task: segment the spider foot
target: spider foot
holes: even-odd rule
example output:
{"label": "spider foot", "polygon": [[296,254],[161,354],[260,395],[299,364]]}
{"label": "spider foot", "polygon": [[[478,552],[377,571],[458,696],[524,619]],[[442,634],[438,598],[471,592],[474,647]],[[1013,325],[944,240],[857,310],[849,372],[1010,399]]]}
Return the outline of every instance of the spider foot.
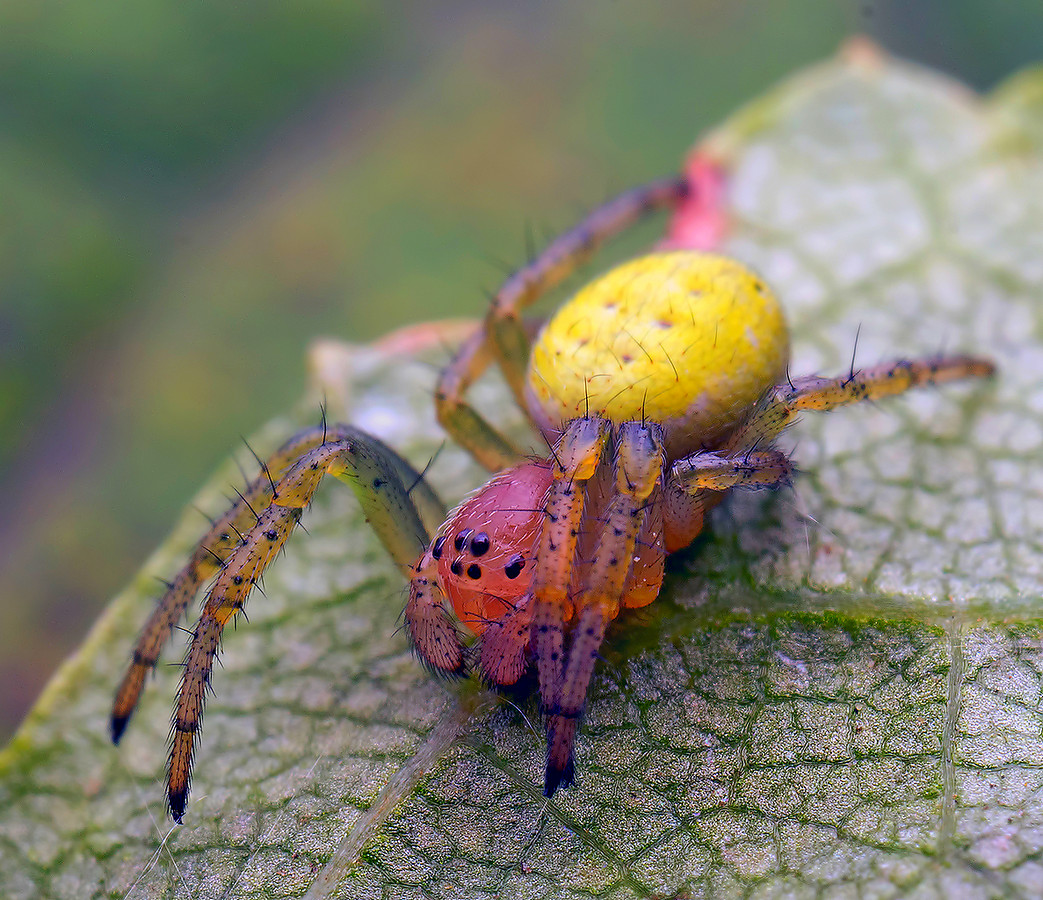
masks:
{"label": "spider foot", "polygon": [[544,783],[544,796],[549,798],[553,796],[559,788],[566,788],[575,784],[575,771],[573,749],[579,716],[557,714],[547,718],[547,758]]}
{"label": "spider foot", "polygon": [[121,738],[129,721],[130,715],[113,715],[110,720],[110,734],[113,744],[119,744]]}

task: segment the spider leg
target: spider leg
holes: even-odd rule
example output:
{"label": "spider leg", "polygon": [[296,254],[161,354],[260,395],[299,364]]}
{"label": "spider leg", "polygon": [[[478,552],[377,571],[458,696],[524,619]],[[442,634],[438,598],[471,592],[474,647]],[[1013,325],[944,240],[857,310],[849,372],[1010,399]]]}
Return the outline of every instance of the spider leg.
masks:
{"label": "spider leg", "polygon": [[256,478],[247,485],[223,516],[216,520],[197,546],[191,557],[169,585],[141,631],[133,652],[132,658],[115,696],[110,725],[112,741],[118,743],[142,693],[148,673],[154,669],[171,632],[202,585],[219,570],[243,533],[256,523],[257,511],[265,509],[271,503],[274,480],[281,476],[292,462],[324,440],[324,428],[317,426],[300,432],[292,437],[269,458]]}
{"label": "spider leg", "polygon": [[623,607],[634,609],[649,605],[659,597],[663,582],[666,556],[664,511],[663,493],[658,493],[655,502],[648,503],[641,529],[637,537],[630,569],[621,599]]}
{"label": "spider leg", "polygon": [[522,311],[563,280],[596,251],[601,244],[655,210],[673,207],[688,195],[687,180],[674,176],[627,191],[590,213],[583,221],[556,239],[531,261],[511,275],[494,296],[484,325],[471,341],[467,342],[442,374],[435,392],[436,411],[443,427],[484,466],[494,472],[518,461],[522,458],[464,399],[466,392],[494,359],[498,362],[519,405],[525,409],[525,376],[529,359],[530,339],[521,317]]}
{"label": "spider leg", "polygon": [[453,359],[441,372],[435,391],[435,405],[439,421],[448,434],[471,454],[479,463],[490,471],[498,471],[522,462],[525,458],[524,453],[504,437],[471,406],[464,401],[464,396],[469,388],[488,368],[494,357],[484,324],[461,345]]}
{"label": "spider leg", "polygon": [[408,578],[414,570],[414,565],[430,541],[430,535],[440,527],[447,517],[447,509],[425,478],[388,446],[376,438],[350,426],[341,425],[330,429],[330,442],[340,445],[340,450],[330,461],[327,472],[351,487],[370,525],[393,560]]}
{"label": "spider leg", "polygon": [[576,602],[578,613],[567,661],[554,702],[541,692],[547,715],[547,757],[544,792],[549,798],[560,787],[572,785],[574,779],[573,748],[578,721],[582,714],[590,681],[608,623],[618,615],[631,574],[638,539],[650,517],[654,518],[660,506],[665,454],[661,429],[637,422],[619,425],[615,457],[615,491],[603,516],[596,546]]}
{"label": "spider leg", "polygon": [[985,378],[995,373],[995,365],[991,361],[976,357],[957,355],[896,360],[833,378],[814,375],[801,377],[776,386],[767,393],[719,451],[727,455],[751,447],[767,445],[776,437],[804,410],[829,410],[838,406],[897,395],[915,387],[938,384],[964,378]]}
{"label": "spider leg", "polygon": [[688,194],[687,180],[677,177],[671,177],[626,191],[594,210],[577,225],[554,240],[533,260],[509,277],[494,297],[486,318],[486,327],[508,383],[519,405],[525,406],[524,384],[529,355],[529,341],[521,320],[521,312],[562,281],[593,255],[604,241],[620,233],[651,212],[675,206]]}
{"label": "spider leg", "polygon": [[[408,573],[428,542],[428,527],[443,520],[446,510],[418,472],[378,440],[347,426],[330,426],[303,431],[280,449],[227,513],[205,537],[147,625],[115,703],[112,732],[118,738],[137,699],[144,674],[151,668],[170,630],[208,572],[218,574],[208,592],[185,659],[171,727],[171,747],[168,765],[168,800],[171,816],[180,823],[187,801],[193,758],[207,689],[225,625],[244,609],[248,596],[270,562],[282,548],[326,473],[349,482],[372,526],[399,567]],[[141,646],[155,650],[151,665],[142,657]],[[205,568],[197,561],[208,558]],[[231,539],[223,528],[237,536]]]}
{"label": "spider leg", "polygon": [[667,479],[663,507],[663,549],[670,554],[690,545],[701,532],[706,514],[723,498],[725,492],[733,487],[748,488],[767,488],[784,486],[792,482],[793,464],[783,452],[773,449],[764,451],[749,450],[741,454],[707,451],[699,451],[671,463]]}
{"label": "spider leg", "polygon": [[609,421],[596,418],[584,418],[571,421],[554,450],[553,479],[545,506],[545,519],[539,540],[537,554],[538,566],[533,578],[532,644],[537,663],[537,674],[542,705],[546,711],[557,710],[563,675],[565,623],[572,617],[572,604],[569,596],[585,505],[587,483],[595,476],[610,434]]}
{"label": "spider leg", "polygon": [[768,446],[804,410],[828,410],[842,405],[888,397],[922,385],[939,384],[966,377],[989,377],[996,369],[989,360],[966,356],[937,356],[911,360],[898,360],[833,378],[814,375],[786,381],[770,389],[754,407],[724,445],[713,451],[701,451],[676,461],[671,466],[664,507],[666,550],[673,552],[690,544],[701,530],[705,513],[732,487],[749,488],[784,486],[792,481],[793,467],[787,456],[777,449],[757,450],[758,446]]}
{"label": "spider leg", "polygon": [[787,455],[777,450],[751,451],[742,455],[728,456],[716,452],[701,451],[674,462],[670,469],[670,484],[689,494],[707,490],[724,491],[734,487],[745,488],[778,487],[791,483],[793,472],[793,465]]}

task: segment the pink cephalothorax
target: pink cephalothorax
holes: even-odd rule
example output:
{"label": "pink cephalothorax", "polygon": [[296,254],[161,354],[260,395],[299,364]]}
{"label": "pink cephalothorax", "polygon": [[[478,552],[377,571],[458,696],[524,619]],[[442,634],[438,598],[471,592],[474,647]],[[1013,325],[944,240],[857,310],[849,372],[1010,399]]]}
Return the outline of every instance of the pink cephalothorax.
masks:
{"label": "pink cephalothorax", "polygon": [[460,622],[476,634],[481,635],[488,624],[501,618],[530,590],[535,567],[536,547],[543,521],[543,511],[552,478],[550,465],[543,461],[523,464],[501,472],[467,498],[453,511],[418,565],[418,570],[434,562],[437,566],[437,577]]}

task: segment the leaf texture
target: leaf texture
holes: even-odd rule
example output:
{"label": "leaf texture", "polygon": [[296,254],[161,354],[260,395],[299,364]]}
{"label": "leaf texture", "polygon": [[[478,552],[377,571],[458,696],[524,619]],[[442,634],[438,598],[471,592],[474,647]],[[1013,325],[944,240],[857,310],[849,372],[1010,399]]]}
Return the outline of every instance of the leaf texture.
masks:
{"label": "leaf texture", "polygon": [[[944,349],[991,355],[1001,372],[991,384],[951,387],[803,421],[786,438],[802,470],[794,493],[737,496],[715,513],[711,534],[673,561],[661,601],[615,623],[577,747],[580,784],[546,802],[541,795],[543,743],[533,706],[507,704],[471,685],[446,685],[422,672],[398,627],[404,586],[344,489],[326,487],[248,609],[250,621],[226,636],[184,827],[165,823],[160,776],[177,667],[161,666],[119,750],[106,737],[107,706],[131,641],[155,594],[153,575],[170,575],[200,530],[191,512],[61,670],[0,760],[0,896],[11,897],[441,898],[648,897],[846,898],[1039,896],[1043,891],[1043,617],[1043,343],[1043,160],[1040,156],[1043,72],[1025,72],[985,100],[930,72],[862,53],[805,72],[735,116],[706,142],[729,161],[730,252],[757,268],[776,289],[792,316],[796,373],[845,371],[857,346],[856,364]],[[431,358],[391,352],[386,345],[327,353],[322,390],[348,401],[346,414],[422,464],[441,441],[430,410]],[[454,501],[481,477],[459,451],[447,446],[433,472],[440,489]],[[257,442],[271,447],[315,406],[304,402],[301,413],[271,424]],[[235,470],[229,467],[196,500],[216,510]],[[507,407],[496,383],[478,390],[484,408]]]}

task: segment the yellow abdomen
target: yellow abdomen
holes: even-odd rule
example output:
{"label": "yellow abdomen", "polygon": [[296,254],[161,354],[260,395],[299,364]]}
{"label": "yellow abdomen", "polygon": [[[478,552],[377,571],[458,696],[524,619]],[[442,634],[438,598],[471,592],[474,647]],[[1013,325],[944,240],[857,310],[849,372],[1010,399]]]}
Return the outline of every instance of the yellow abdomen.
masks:
{"label": "yellow abdomen", "polygon": [[785,319],[775,296],[758,277],[733,259],[688,250],[648,255],[616,267],[584,288],[548,321],[534,345],[529,367],[527,391],[531,414],[546,432],[559,431],[565,421],[590,413],[616,421],[645,420],[659,422],[664,426],[668,454],[672,459],[719,441],[766,390],[784,377],[789,358],[789,337]]}

